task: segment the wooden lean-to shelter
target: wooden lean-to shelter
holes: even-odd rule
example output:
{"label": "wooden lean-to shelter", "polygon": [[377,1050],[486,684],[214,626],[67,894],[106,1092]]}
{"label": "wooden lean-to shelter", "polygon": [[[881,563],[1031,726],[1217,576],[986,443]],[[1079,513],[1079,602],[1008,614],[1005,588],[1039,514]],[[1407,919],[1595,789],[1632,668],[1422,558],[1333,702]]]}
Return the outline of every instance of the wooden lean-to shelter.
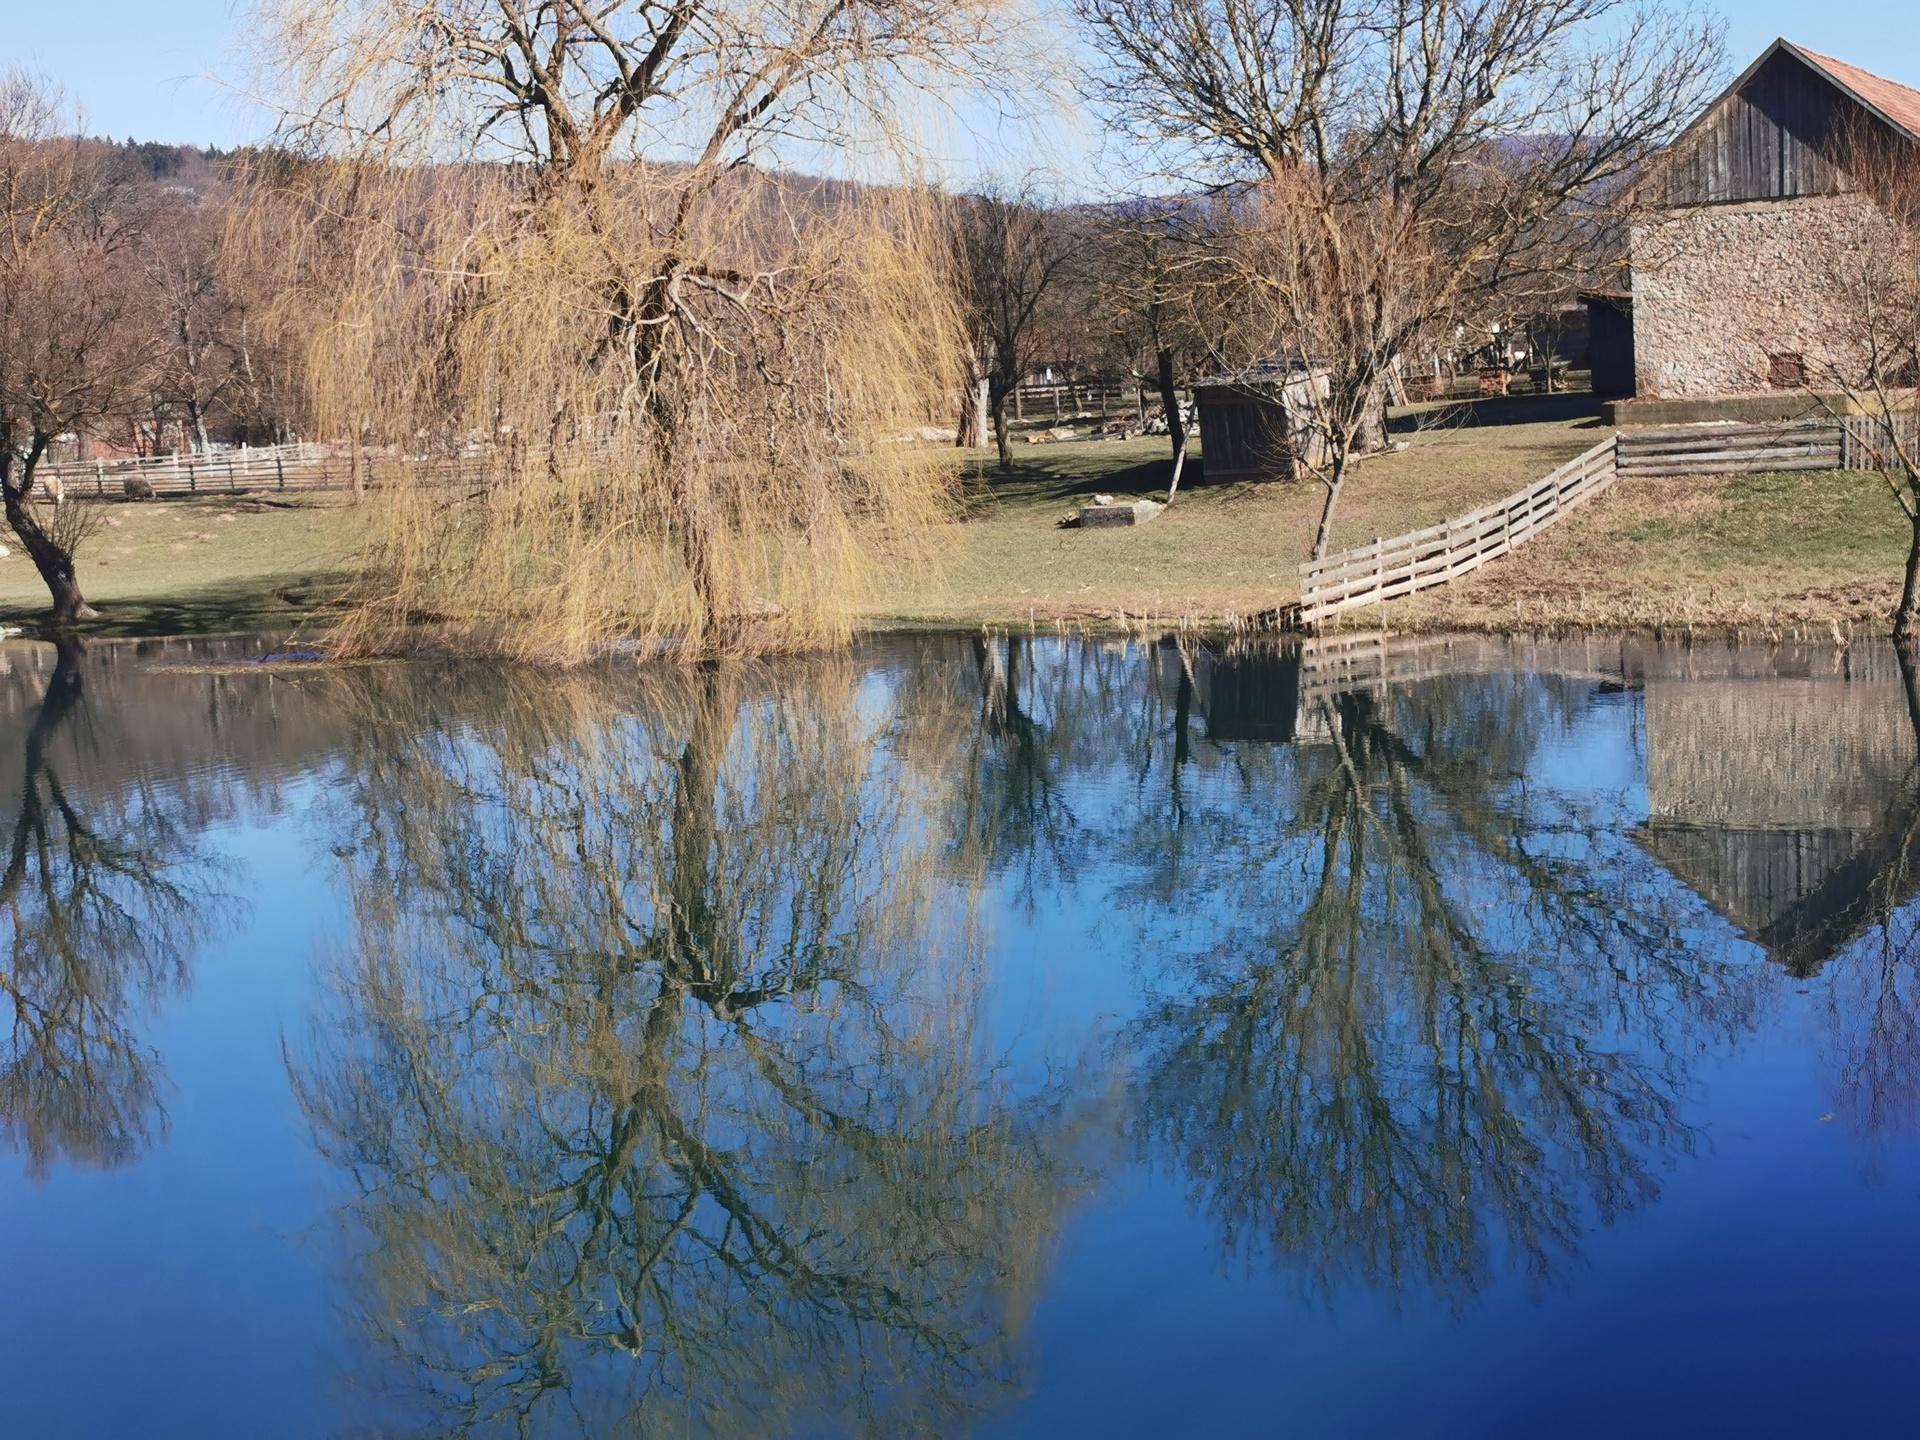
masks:
{"label": "wooden lean-to shelter", "polygon": [[1326,370],[1299,364],[1271,364],[1239,374],[1210,377],[1194,383],[1207,481],[1299,478],[1326,462],[1325,431],[1316,418],[1330,389]]}

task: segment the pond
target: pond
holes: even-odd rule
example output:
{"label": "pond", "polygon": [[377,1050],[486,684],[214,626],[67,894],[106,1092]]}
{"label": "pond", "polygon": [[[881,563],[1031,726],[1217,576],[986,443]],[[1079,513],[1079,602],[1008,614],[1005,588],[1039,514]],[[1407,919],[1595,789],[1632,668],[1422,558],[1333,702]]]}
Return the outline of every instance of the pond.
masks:
{"label": "pond", "polygon": [[1309,652],[1017,636],[901,636],[835,658],[559,676],[435,666],[281,667],[223,663],[259,643],[0,648],[0,1334],[7,1436],[1569,1434],[1913,1431],[1920,1418],[1920,752],[1915,683],[1892,650],[1592,640],[1358,642]]}

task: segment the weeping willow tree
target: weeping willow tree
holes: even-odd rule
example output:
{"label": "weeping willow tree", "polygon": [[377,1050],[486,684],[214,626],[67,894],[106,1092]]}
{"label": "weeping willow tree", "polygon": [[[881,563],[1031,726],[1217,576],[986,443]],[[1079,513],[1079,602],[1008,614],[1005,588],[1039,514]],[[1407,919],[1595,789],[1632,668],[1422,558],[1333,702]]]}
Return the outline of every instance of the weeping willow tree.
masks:
{"label": "weeping willow tree", "polygon": [[415,478],[376,495],[364,590],[346,641],[388,647],[426,622],[457,646],[567,663],[602,651],[615,639],[676,640],[705,652],[813,645],[844,634],[851,605],[893,565],[913,562],[946,494],[939,459],[903,441],[947,403],[961,347],[937,227],[916,188],[802,181],[758,165],[823,155],[876,164],[907,159],[904,116],[916,101],[985,69],[985,38],[1008,34],[1010,0],[266,0],[263,33],[289,107],[285,159],[257,173],[232,252],[250,268],[278,267],[274,331],[295,357],[317,431],[387,452],[389,474],[411,456]]}

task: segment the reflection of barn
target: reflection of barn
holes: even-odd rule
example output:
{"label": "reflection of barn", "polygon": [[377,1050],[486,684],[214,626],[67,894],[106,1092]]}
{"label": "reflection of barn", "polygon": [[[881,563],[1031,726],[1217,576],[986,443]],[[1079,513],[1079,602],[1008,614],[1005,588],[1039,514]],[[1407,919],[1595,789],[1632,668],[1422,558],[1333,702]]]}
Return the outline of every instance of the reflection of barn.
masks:
{"label": "reflection of barn", "polygon": [[1649,817],[1638,838],[1648,854],[1795,974],[1811,974],[1871,922],[1874,889],[1898,901],[1920,890],[1920,864],[1907,859],[1909,835],[1920,826],[1920,747],[1897,657],[1889,646],[1778,645],[1761,648],[1664,642],[1644,637],[1550,639],[1355,635],[1308,641],[1302,652],[1300,739],[1309,739],[1309,719],[1326,697],[1353,689],[1378,694],[1440,676],[1522,673],[1614,682],[1644,691]]}
{"label": "reflection of barn", "polygon": [[1649,854],[1794,974],[1812,974],[1868,922],[1868,889],[1881,876],[1890,876],[1903,897],[1911,887],[1903,846],[1916,812],[1916,738],[1902,682],[1888,660],[1889,674],[1871,674],[1844,684],[1809,679],[1648,681],[1645,701],[1649,819],[1640,839]]}
{"label": "reflection of barn", "polygon": [[1328,383],[1325,371],[1279,365],[1258,368],[1241,375],[1199,380],[1194,387],[1198,407],[1205,477],[1210,480],[1295,478],[1324,461],[1324,439],[1314,417],[1319,399],[1327,394]]}

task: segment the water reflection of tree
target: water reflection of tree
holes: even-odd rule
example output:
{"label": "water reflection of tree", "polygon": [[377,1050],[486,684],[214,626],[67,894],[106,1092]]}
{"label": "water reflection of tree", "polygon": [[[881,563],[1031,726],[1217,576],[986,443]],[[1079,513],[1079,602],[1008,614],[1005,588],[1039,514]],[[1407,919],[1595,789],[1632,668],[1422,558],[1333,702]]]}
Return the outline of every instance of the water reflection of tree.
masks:
{"label": "water reflection of tree", "polygon": [[850,670],[705,669],[686,681],[564,682],[494,700],[458,730],[425,725],[450,705],[444,684],[392,709],[367,732],[347,862],[360,929],[337,1011],[297,1067],[297,1087],[323,1147],[358,1180],[360,1320],[436,1425],[448,1433],[788,1432],[801,1427],[944,1430],[1013,1380],[1012,1328],[1067,1190],[1055,1095],[1013,1096],[981,1043],[966,954],[942,954],[939,936],[968,933],[933,887],[927,806],[904,776],[875,770],[880,724],[862,716]]}
{"label": "water reflection of tree", "polygon": [[1839,912],[1831,927],[1835,933],[1858,934],[1830,969],[1830,1005],[1839,1104],[1863,1135],[1879,1139],[1920,1129],[1920,904],[1915,901],[1920,885],[1920,667],[1907,651],[1896,650],[1916,749],[1914,764],[1888,801],[1885,819],[1856,862],[1857,899]]}
{"label": "water reflection of tree", "polygon": [[[1505,1262],[1539,1275],[1592,1224],[1622,1213],[1654,1193],[1661,1162],[1695,1144],[1680,1107],[1693,1056],[1746,1022],[1757,970],[1689,942],[1695,909],[1622,838],[1623,820],[1529,781],[1541,741],[1586,704],[1592,685],[1516,676],[1434,684],[1383,699],[1347,694],[1302,717],[1310,744],[1209,746],[1198,777],[1143,780],[1094,848],[1122,862],[1111,878],[1114,904],[1134,914],[1152,996],[1132,1035],[1139,1143],[1183,1174],[1231,1253],[1276,1259],[1322,1288],[1350,1279],[1467,1294]],[[1177,687],[1162,754],[1192,757]],[[1046,699],[1050,711],[1111,701],[1067,685]]]}
{"label": "water reflection of tree", "polygon": [[0,876],[0,993],[9,1008],[0,1042],[0,1133],[25,1152],[29,1175],[43,1176],[59,1158],[96,1165],[121,1164],[139,1153],[162,1123],[156,1056],[134,1034],[135,1013],[183,983],[188,956],[218,904],[207,865],[196,849],[197,828],[168,796],[136,783],[89,797],[63,772],[57,739],[84,758],[91,724],[80,647],[66,641],[24,737],[22,774]]}
{"label": "water reflection of tree", "polygon": [[940,818],[949,869],[967,876],[1001,875],[1016,902],[1033,907],[1059,888],[1075,883],[1101,840],[1099,823],[1075,807],[1092,780],[1129,781],[1158,763],[1158,741],[1171,716],[1165,696],[1154,686],[1142,685],[1139,647],[1057,644],[1017,635],[983,634],[961,643],[934,638],[911,645],[906,664],[891,673],[903,724],[934,743],[907,743],[904,760],[909,769],[945,789]]}

